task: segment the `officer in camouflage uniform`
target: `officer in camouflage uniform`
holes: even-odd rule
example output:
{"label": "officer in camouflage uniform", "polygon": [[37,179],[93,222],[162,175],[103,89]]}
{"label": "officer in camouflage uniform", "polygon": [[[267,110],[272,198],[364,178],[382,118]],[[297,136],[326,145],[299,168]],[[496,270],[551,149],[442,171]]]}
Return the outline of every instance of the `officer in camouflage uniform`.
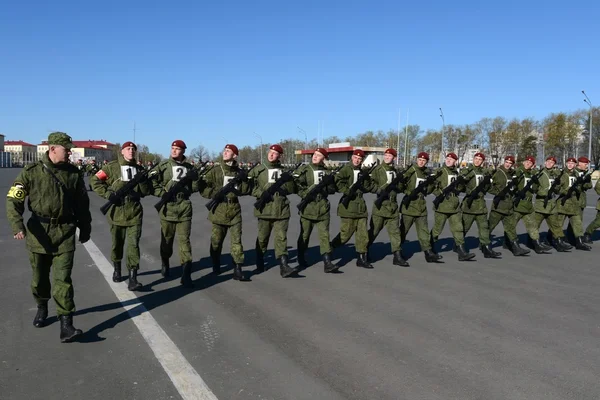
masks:
{"label": "officer in camouflage uniform", "polygon": [[346,164],[338,173],[335,177],[336,190],[343,195],[337,207],[337,214],[341,220],[340,233],[332,240],[331,247],[334,249],[348,242],[351,237],[356,233],[355,246],[357,254],[357,259],[356,266],[369,269],[374,268],[367,259],[367,252],[369,240],[367,226],[368,210],[362,194],[367,193],[372,191],[374,186],[373,181],[368,176],[363,182],[361,187],[357,187],[355,193],[354,197],[350,199],[347,208],[342,203],[343,198],[350,195],[351,187],[356,184],[362,165],[365,154],[363,150],[358,149],[353,152],[350,163]]}
{"label": "officer in camouflage uniform", "polygon": [[[83,332],[73,327],[74,291],[71,276],[74,257],[76,228],[80,229],[79,240],[83,244],[90,239],[91,229],[91,216],[89,208],[89,200],[85,186],[77,167],[69,163],[68,159],[73,143],[67,134],[60,132],[52,132],[48,138],[49,149],[40,161],[25,167],[20,173],[7,194],[6,208],[7,216],[15,239],[20,240],[25,239],[33,274],[31,284],[32,293],[37,305],[37,312],[33,321],[34,326],[41,327],[45,325],[48,314],[48,302],[52,295],[56,304],[57,314],[60,321],[60,342],[69,342]],[[28,199],[28,207],[32,214],[25,227],[23,220],[26,196]],[[49,277],[51,268],[53,269],[52,286]]]}
{"label": "officer in camouflage uniform", "polygon": [[[152,193],[152,185],[149,180],[145,180],[136,186],[123,200],[120,204],[113,204],[109,209],[106,215],[109,223],[112,241],[111,258],[114,268],[112,280],[116,282],[121,282],[121,264],[126,238],[127,240],[127,251],[126,264],[129,274],[128,290],[132,291],[140,289],[142,285],[136,280],[140,261],[140,250],[139,243],[142,231],[143,208],[139,199]],[[142,172],[143,168],[138,165],[136,158],[137,147],[132,141],[128,141],[123,144],[118,160],[111,161],[91,178],[90,182],[95,193],[107,200],[137,174]]]}
{"label": "officer in camouflage uniform", "polygon": [[[587,227],[585,232],[583,241],[587,244],[592,242],[592,236],[595,230],[600,229],[600,197],[596,205],[597,214],[594,220]],[[594,187],[594,189],[599,196],[600,194],[600,179],[598,179]]]}
{"label": "officer in camouflage uniform", "polygon": [[[267,250],[270,236],[274,230],[274,238],[275,256],[280,262],[280,274],[284,278],[296,275],[298,271],[288,265],[287,234],[291,214],[289,201],[287,195],[295,192],[295,182],[291,180],[284,184],[273,196],[271,200],[260,210],[254,208],[254,214],[258,219],[258,235],[256,241],[256,255],[257,271],[261,272],[265,271],[264,256]],[[250,172],[249,177],[252,181],[252,193],[258,200],[266,190],[279,180],[283,172],[280,159],[284,149],[279,145],[274,143],[269,149],[267,156],[268,162],[264,165],[259,165]]]}
{"label": "officer in camouflage uniform", "polygon": [[[447,220],[449,220],[451,232],[455,242],[455,251],[457,252],[459,261],[467,261],[473,259],[475,254],[466,252],[464,241],[464,234],[458,194],[464,190],[464,185],[458,184],[453,191],[449,192],[446,196],[439,204],[438,208],[435,210],[434,225],[430,233],[430,237],[432,252],[436,254],[435,247],[435,243],[438,239],[442,231]],[[434,183],[433,195],[437,196],[441,195],[443,190],[458,178],[458,171],[456,167],[458,156],[452,152],[447,154],[444,165],[441,169]]]}
{"label": "officer in camouflage uniform", "polygon": [[583,231],[581,213],[581,203],[578,196],[585,195],[585,189],[587,182],[578,185],[569,197],[567,198],[563,206],[562,201],[565,198],[570,187],[574,185],[579,175],[575,167],[576,163],[575,157],[567,159],[567,169],[563,171],[561,179],[560,196],[557,202],[558,206],[557,223],[561,229],[557,236],[557,240],[564,240],[565,235],[562,229],[566,217],[568,217],[574,232],[577,249],[587,251],[591,250],[590,246],[582,241]]}
{"label": "officer in camouflage uniform", "polygon": [[473,223],[476,221],[479,235],[480,248],[485,258],[500,258],[501,253],[494,251],[491,246],[490,233],[487,216],[488,211],[485,199],[485,194],[491,187],[491,183],[482,183],[484,176],[491,173],[482,166],[486,156],[483,153],[479,152],[474,155],[473,163],[470,167],[462,169],[461,174],[466,178],[465,191],[465,197],[469,196],[475,190],[482,184],[485,186],[479,190],[479,194],[473,199],[470,208],[467,201],[462,201],[462,219],[464,234],[465,237]]}
{"label": "officer in camouflage uniform", "polygon": [[[161,230],[160,252],[161,260],[161,275],[167,278],[170,274],[170,264],[169,260],[173,253],[174,240],[177,236],[179,247],[179,255],[182,268],[182,274],[180,282],[183,286],[189,288],[193,287],[191,276],[192,264],[192,252],[190,238],[193,211],[190,199],[191,194],[200,190],[198,180],[190,182],[172,197],[170,201],[164,204],[159,211]],[[184,155],[187,145],[181,140],[174,140],[171,145],[170,158],[158,164],[152,179],[154,196],[161,197],[175,184],[187,175],[188,171],[193,168]]]}
{"label": "officer in camouflage uniform", "polygon": [[[100,169],[98,165],[96,163],[95,159],[92,159],[86,166],[85,170],[88,177],[90,177],[96,174]],[[89,184],[89,190],[91,191],[93,190],[91,184]]]}
{"label": "officer in camouflage uniform", "polygon": [[[323,258],[324,266],[324,271],[328,273],[336,271],[340,268],[331,262],[331,252],[329,228],[330,222],[330,204],[328,198],[328,194],[334,194],[336,190],[334,182],[318,194],[316,200],[310,202],[300,214],[301,231],[297,242],[298,262],[302,268],[306,268],[305,252],[308,247],[310,236],[314,227],[317,226],[320,245],[320,252]],[[318,184],[326,173],[326,168],[323,161],[328,157],[328,152],[323,148],[317,148],[313,155],[311,164],[306,164],[297,169],[294,175],[297,186],[298,195],[303,198],[308,194],[314,185]]]}
{"label": "officer in camouflage uniform", "polygon": [[[556,161],[556,157],[548,156],[545,162],[545,167],[538,183],[533,187],[536,194],[533,217],[534,223],[533,229],[528,232],[534,249],[538,254],[545,253],[552,247],[549,244],[540,240],[539,228],[541,224],[545,219],[549,229],[553,237],[559,237],[562,230],[561,226],[557,224],[557,219],[554,217],[557,213],[556,199],[554,197],[554,193],[549,193],[551,186],[552,188],[556,179],[560,179],[561,173],[554,168]],[[557,250],[560,252],[569,250],[571,246],[564,246],[562,242],[557,244]]]}
{"label": "officer in camouflage uniform", "polygon": [[[208,218],[212,225],[210,252],[213,265],[213,274],[220,274],[220,259],[223,243],[228,232],[230,229],[231,253],[234,262],[233,279],[240,281],[245,280],[241,270],[244,262],[244,254],[242,242],[242,215],[238,195],[250,195],[251,187],[247,181],[241,183],[237,189],[237,193],[227,193],[227,200],[218,204],[214,210],[208,212]],[[240,170],[237,159],[239,152],[237,146],[227,143],[222,154],[222,163],[216,165],[204,175],[205,186],[201,193],[203,197],[211,199],[232,179],[236,177]]]}
{"label": "officer in camouflage uniform", "polygon": [[434,189],[434,185],[430,184],[426,187],[424,193],[418,194],[418,198],[408,201],[410,196],[417,188],[421,183],[426,181],[430,173],[426,166],[429,159],[429,154],[425,152],[420,152],[417,156],[416,164],[411,165],[407,170],[405,176],[405,180],[406,184],[404,190],[405,195],[402,201],[401,212],[402,215],[400,227],[402,244],[406,241],[407,234],[413,224],[416,224],[417,235],[421,248],[424,252],[425,256],[427,262],[436,262],[443,257],[435,253],[432,249],[427,221],[427,206],[425,196],[432,193]]}
{"label": "officer in camouflage uniform", "polygon": [[[515,187],[500,199],[497,205],[493,201],[488,220],[490,234],[494,229],[502,220],[504,228],[504,247],[510,249],[515,256],[523,256],[529,254],[531,250],[521,248],[517,239],[516,230],[516,223],[514,219],[510,218],[514,211],[513,198]],[[494,195],[496,200],[511,181],[517,182],[522,187],[523,175],[518,176],[512,174],[516,173],[512,167],[515,161],[513,156],[509,155],[504,158],[504,164],[497,169],[492,178],[492,186],[488,192]]]}
{"label": "officer in camouflage uniform", "polygon": [[[408,267],[409,263],[403,259],[401,252],[401,237],[399,225],[399,207],[397,201],[397,194],[403,192],[404,186],[401,181],[390,193],[388,198],[383,201],[380,208],[373,205],[370,222],[370,227],[368,232],[369,238],[369,248],[385,225],[387,228],[390,239],[391,250],[394,256],[393,260],[393,264],[399,266]],[[383,158],[384,162],[375,168],[371,174],[371,178],[373,182],[373,191],[379,195],[396,177],[397,172],[394,168],[393,163],[397,155],[396,149],[388,148],[385,152]]]}

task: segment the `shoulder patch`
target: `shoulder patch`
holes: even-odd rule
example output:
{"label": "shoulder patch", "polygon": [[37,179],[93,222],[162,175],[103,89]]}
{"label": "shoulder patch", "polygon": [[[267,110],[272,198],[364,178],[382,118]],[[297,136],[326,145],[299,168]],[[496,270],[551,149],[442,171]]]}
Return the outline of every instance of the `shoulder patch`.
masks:
{"label": "shoulder patch", "polygon": [[99,170],[95,175],[99,180],[104,181],[107,179],[108,179],[108,175],[106,174],[104,170]]}
{"label": "shoulder patch", "polygon": [[9,190],[7,196],[8,198],[12,198],[19,201],[23,201],[27,194],[23,185],[18,183],[15,183]]}

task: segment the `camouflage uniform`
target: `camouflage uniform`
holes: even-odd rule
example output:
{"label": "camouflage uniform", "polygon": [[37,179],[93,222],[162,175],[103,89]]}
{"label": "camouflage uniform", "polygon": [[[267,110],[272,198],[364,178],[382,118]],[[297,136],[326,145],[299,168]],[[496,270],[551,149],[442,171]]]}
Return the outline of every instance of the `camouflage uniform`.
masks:
{"label": "camouflage uniform", "polygon": [[560,232],[557,232],[559,240],[565,237],[562,227],[564,226],[564,221],[568,216],[576,241],[576,248],[582,250],[591,250],[591,247],[582,242],[583,230],[581,212],[581,204],[580,196],[585,196],[585,189],[589,183],[578,184],[578,188],[573,192],[570,197],[566,199],[564,204],[562,204],[563,197],[565,198],[570,187],[574,185],[579,175],[578,171],[575,168],[571,170],[565,169],[561,178],[560,195],[558,202],[558,213],[556,217],[557,225],[561,227]]}
{"label": "camouflage uniform", "polygon": [[408,203],[408,196],[418,187],[420,183],[426,180],[430,172],[425,165],[421,168],[414,164],[407,169],[406,174],[404,193],[405,195],[401,204],[401,214],[402,214],[400,227],[402,243],[406,240],[406,235],[414,223],[416,226],[418,240],[422,250],[428,254],[432,249],[430,241],[430,237],[427,220],[427,207],[425,195],[433,193],[434,185],[432,184],[427,187],[424,194],[419,194],[417,199],[413,200]]}
{"label": "camouflage uniform", "polygon": [[[585,234],[588,237],[586,238],[588,242],[591,242],[591,236],[594,232],[596,230],[600,227],[600,197],[599,199],[596,206],[597,214],[594,220],[590,223],[586,229]],[[596,183],[594,187],[594,189],[599,196],[600,194],[600,178]]]}
{"label": "camouflage uniform", "polygon": [[557,213],[557,202],[552,193],[549,194],[549,190],[553,186],[555,179],[561,179],[561,172],[553,168],[552,169],[544,168],[543,172],[534,188],[536,195],[533,218],[534,222],[534,229],[528,232],[531,239],[535,242],[540,241],[539,229],[541,225],[542,221],[546,220],[549,230],[554,237],[559,237],[562,231],[562,227],[558,225],[555,217]]}
{"label": "camouflage uniform", "polygon": [[[479,234],[480,247],[484,246],[489,248],[490,242],[490,231],[487,218],[487,207],[485,197],[486,192],[491,188],[491,182],[486,184],[479,192],[478,196],[474,198],[470,206],[466,201],[462,201],[462,218],[464,233],[466,235],[474,222],[476,222]],[[479,187],[485,175],[492,173],[481,166],[477,167],[473,165],[460,171],[461,175],[465,176],[467,180],[465,186],[465,196],[468,196]]]}

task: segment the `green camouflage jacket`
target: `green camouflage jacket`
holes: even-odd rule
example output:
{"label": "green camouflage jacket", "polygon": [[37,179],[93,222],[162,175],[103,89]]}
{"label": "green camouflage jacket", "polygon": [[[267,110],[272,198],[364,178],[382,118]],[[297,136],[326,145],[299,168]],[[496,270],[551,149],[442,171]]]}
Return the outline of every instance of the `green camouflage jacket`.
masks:
{"label": "green camouflage jacket", "polygon": [[[242,222],[241,208],[239,202],[238,195],[248,195],[251,191],[251,187],[248,181],[244,181],[237,188],[237,193],[232,192],[227,194],[227,200],[218,204],[214,210],[208,212],[208,218],[212,223],[231,226]],[[205,174],[203,179],[204,185],[201,184],[201,195],[206,198],[211,199],[233,178],[235,177],[240,170],[237,161],[233,161],[229,164],[221,162]]]}
{"label": "green camouflage jacket", "polygon": [[[327,168],[322,164],[306,164],[299,167],[294,174],[298,194],[302,199],[308,194],[314,185],[319,183],[322,178],[327,172]],[[330,204],[327,196],[336,192],[335,181],[319,194],[317,196],[316,200],[309,203],[301,214],[301,217],[316,221],[326,220],[330,218]]]}
{"label": "green camouflage jacket", "polygon": [[369,193],[373,190],[374,184],[372,180],[368,177],[365,179],[361,188],[357,188],[355,194],[354,198],[350,199],[347,209],[341,202],[342,198],[350,192],[352,186],[356,183],[361,167],[360,165],[355,167],[352,163],[348,163],[336,174],[335,179],[336,190],[343,194],[337,207],[337,216],[344,218],[368,218],[368,212],[367,207],[362,193]]}
{"label": "green camouflage jacket", "polygon": [[[173,185],[186,176],[188,171],[194,168],[185,158],[180,162],[170,158],[158,164],[154,169],[155,173],[152,175],[153,195],[157,197],[163,196]],[[190,197],[192,193],[199,191],[199,182],[196,180],[190,182],[180,190],[177,194],[173,196],[171,201],[164,204],[159,211],[159,215],[162,220],[177,222],[188,221],[192,219],[193,212]]]}
{"label": "green camouflage jacket", "polygon": [[[430,173],[426,166],[420,169],[415,163],[406,171],[406,185],[404,189],[405,197],[409,195],[415,190],[419,183],[426,180]],[[407,207],[405,198],[402,202],[401,213],[410,216],[427,216],[427,206],[424,194],[420,194],[417,199],[410,201]],[[431,194],[434,189],[434,184],[429,184],[425,192],[427,194]]]}
{"label": "green camouflage jacket", "polygon": [[[387,187],[396,177],[397,172],[392,164],[388,164],[382,163],[374,169],[371,175],[371,178],[373,182],[373,192],[378,193]],[[397,187],[397,188],[391,191],[390,194],[389,199],[384,200],[380,208],[373,206],[372,214],[375,215],[386,218],[397,218],[399,215],[399,208],[397,200],[397,194],[403,192],[404,186],[401,182]]]}
{"label": "green camouflage jacket", "polygon": [[[441,169],[441,173],[435,180],[433,186],[434,186],[433,193],[434,196],[439,196],[445,188],[458,178],[458,171],[456,167],[449,167],[445,165]],[[458,212],[460,203],[459,201],[458,194],[464,190],[464,185],[458,184],[453,192],[448,194],[439,204],[438,209],[435,211],[447,214],[454,214]]]}
{"label": "green camouflage jacket", "polygon": [[[293,179],[284,184],[280,190],[273,195],[273,200],[268,202],[261,212],[254,207],[254,215],[260,219],[277,220],[289,219],[291,215],[290,208],[290,203],[286,195],[296,192],[296,187]],[[260,198],[267,189],[279,179],[284,170],[281,165],[280,160],[275,162],[267,162],[256,167],[250,172],[249,177],[252,181],[252,197]]]}
{"label": "green camouflage jacket", "polygon": [[[509,181],[513,179],[514,175],[514,171],[512,168],[507,170],[504,166],[499,166],[496,170],[492,178],[492,184],[489,193],[496,196],[508,185]],[[510,192],[507,196],[500,200],[497,207],[492,203],[492,210],[496,211],[501,214],[506,215],[511,214],[513,210],[513,197]]]}
{"label": "green camouflage jacket", "polygon": [[[481,166],[477,167],[473,165],[461,170],[461,175],[465,176],[467,180],[465,187],[465,196],[469,196],[481,183],[486,175],[492,172]],[[485,194],[490,190],[492,183],[490,182],[485,184],[483,188],[472,202],[471,207],[469,207],[466,201],[463,201],[462,208],[463,213],[479,215],[482,214],[487,214],[487,207],[485,199]]]}

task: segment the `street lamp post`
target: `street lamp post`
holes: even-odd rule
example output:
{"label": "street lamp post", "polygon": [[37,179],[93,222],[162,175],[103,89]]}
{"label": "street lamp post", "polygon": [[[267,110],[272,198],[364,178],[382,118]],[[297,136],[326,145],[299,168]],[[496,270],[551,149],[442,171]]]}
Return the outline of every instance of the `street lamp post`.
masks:
{"label": "street lamp post", "polygon": [[261,165],[263,162],[263,144],[262,137],[255,132],[254,131],[254,135],[258,137],[260,141],[260,159]]}
{"label": "street lamp post", "polygon": [[586,102],[590,108],[590,120],[589,127],[588,154],[588,158],[591,162],[592,158],[592,146],[593,118],[593,106],[591,101],[584,91],[582,89],[582,93],[585,97],[584,102]]}
{"label": "street lamp post", "polygon": [[440,116],[442,120],[443,124],[441,135],[441,142],[440,161],[440,167],[442,164],[444,156],[443,147],[443,136],[445,132],[445,119],[444,114],[441,107],[439,108],[440,112]]}

